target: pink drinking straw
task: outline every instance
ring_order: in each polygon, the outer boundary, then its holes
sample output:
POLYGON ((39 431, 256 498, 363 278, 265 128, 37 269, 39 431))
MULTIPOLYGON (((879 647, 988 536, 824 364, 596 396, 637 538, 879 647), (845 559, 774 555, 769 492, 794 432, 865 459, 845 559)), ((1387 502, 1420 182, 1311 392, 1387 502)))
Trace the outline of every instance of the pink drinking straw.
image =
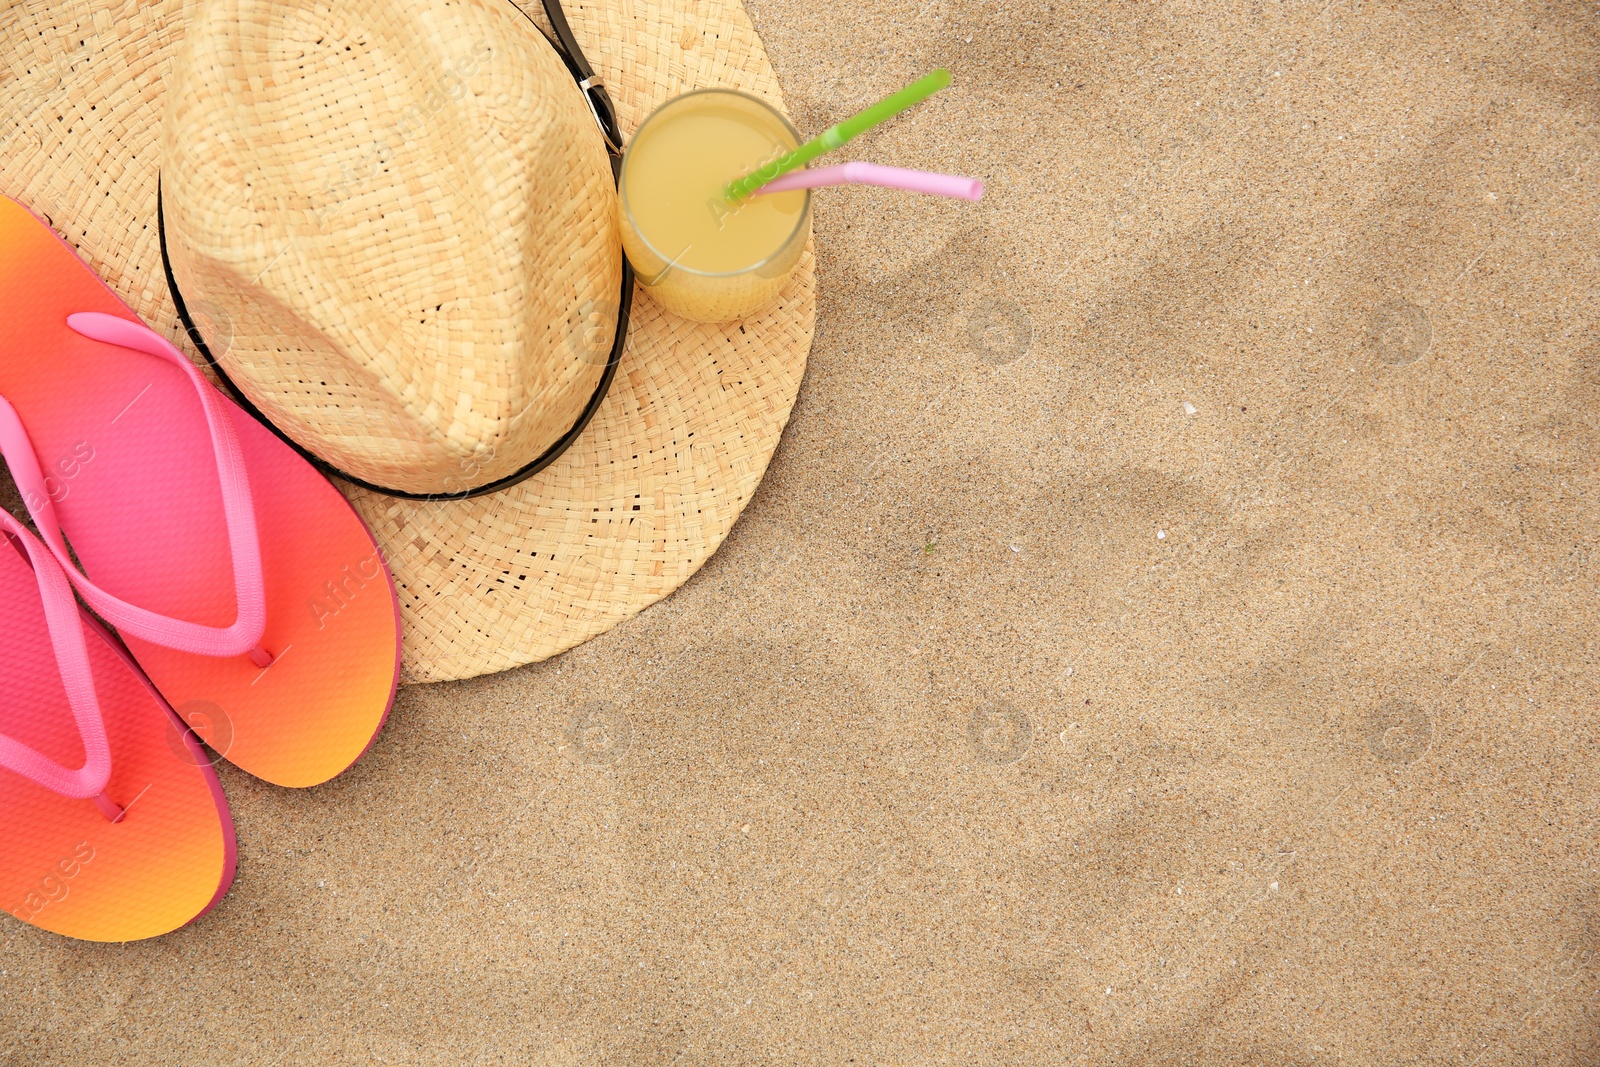
POLYGON ((983 188, 982 180, 959 176, 893 167, 858 161, 840 165, 795 170, 769 181, 755 190, 755 195, 849 184, 864 184, 974 201, 981 199, 983 188))

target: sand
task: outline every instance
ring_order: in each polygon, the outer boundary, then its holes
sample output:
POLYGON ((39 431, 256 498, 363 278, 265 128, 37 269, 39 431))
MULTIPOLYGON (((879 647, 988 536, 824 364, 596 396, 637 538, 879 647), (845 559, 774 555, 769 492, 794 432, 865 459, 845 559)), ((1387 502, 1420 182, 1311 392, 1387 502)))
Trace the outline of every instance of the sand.
POLYGON ((561 658, 494 677, 403 690, 386 733, 358 767, 323 789, 284 792, 222 766, 241 841, 239 879, 216 911, 173 936, 123 947, 74 944, 11 921, 0 925, 0 1062, 8 1064, 1399 1064, 1590 1064, 1600 1057, 1596 545, 1600 394, 1597 28, 1592 5, 1108 4, 758 0, 750 6, 802 130, 812 130, 943 62, 956 84, 914 116, 852 145, 846 157, 969 172, 989 183, 978 206, 853 187, 818 196, 819 330, 801 397, 768 478, 721 552, 678 594, 561 658))

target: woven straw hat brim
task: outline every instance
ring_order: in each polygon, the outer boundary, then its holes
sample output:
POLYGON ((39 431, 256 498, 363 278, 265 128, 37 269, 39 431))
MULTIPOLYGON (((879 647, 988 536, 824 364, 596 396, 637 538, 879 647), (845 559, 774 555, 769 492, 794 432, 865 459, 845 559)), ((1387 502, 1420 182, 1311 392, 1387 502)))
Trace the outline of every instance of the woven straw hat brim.
MULTIPOLYGON (((816 287, 810 247, 775 307, 742 323, 720 326, 690 322, 664 312, 642 291, 636 298, 627 348, 606 402, 572 448, 542 473, 499 494, 459 501, 418 502, 344 487, 387 555, 401 597, 405 682, 469 678, 547 658, 615 625, 679 587, 715 552, 753 493, 771 458, 798 392, 813 331, 816 287)), ((22 0, 1 12, 0 94, 10 119, 0 131, 0 189, 45 216, 146 322, 189 349, 164 279, 155 220, 163 83, 184 28, 183 0, 127 4, 113 10, 81 0, 22 0)), ((720 86, 742 89, 783 107, 776 79, 753 27, 737 0, 587 0, 566 10, 573 31, 614 99, 624 131, 631 133, 656 105, 689 89, 720 86)))

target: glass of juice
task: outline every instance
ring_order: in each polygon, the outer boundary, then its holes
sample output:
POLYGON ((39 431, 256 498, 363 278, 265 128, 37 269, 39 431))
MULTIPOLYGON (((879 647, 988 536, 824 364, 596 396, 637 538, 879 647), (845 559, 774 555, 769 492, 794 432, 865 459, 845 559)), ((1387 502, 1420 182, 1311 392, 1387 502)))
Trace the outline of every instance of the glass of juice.
POLYGON ((669 311, 701 322, 724 322, 748 317, 771 303, 788 280, 809 237, 811 226, 809 189, 752 197, 734 205, 723 198, 723 186, 798 146, 800 137, 783 115, 757 97, 733 90, 711 89, 688 92, 659 106, 638 129, 625 152, 619 184, 623 245, 640 283, 669 311))

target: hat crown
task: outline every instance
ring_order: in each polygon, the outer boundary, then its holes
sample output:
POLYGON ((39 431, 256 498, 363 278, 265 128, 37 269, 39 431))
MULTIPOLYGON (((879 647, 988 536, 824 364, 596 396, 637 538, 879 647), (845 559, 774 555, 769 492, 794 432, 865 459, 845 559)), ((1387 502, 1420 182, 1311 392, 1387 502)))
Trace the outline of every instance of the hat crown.
POLYGON ((539 457, 573 426, 600 381, 611 345, 621 274, 612 179, 603 141, 560 57, 511 0, 353 0, 335 5, 307 0, 206 0, 194 15, 174 70, 163 131, 162 182, 167 243, 174 279, 223 369, 276 427, 338 469, 371 483, 413 493, 456 493, 502 479, 539 457))

